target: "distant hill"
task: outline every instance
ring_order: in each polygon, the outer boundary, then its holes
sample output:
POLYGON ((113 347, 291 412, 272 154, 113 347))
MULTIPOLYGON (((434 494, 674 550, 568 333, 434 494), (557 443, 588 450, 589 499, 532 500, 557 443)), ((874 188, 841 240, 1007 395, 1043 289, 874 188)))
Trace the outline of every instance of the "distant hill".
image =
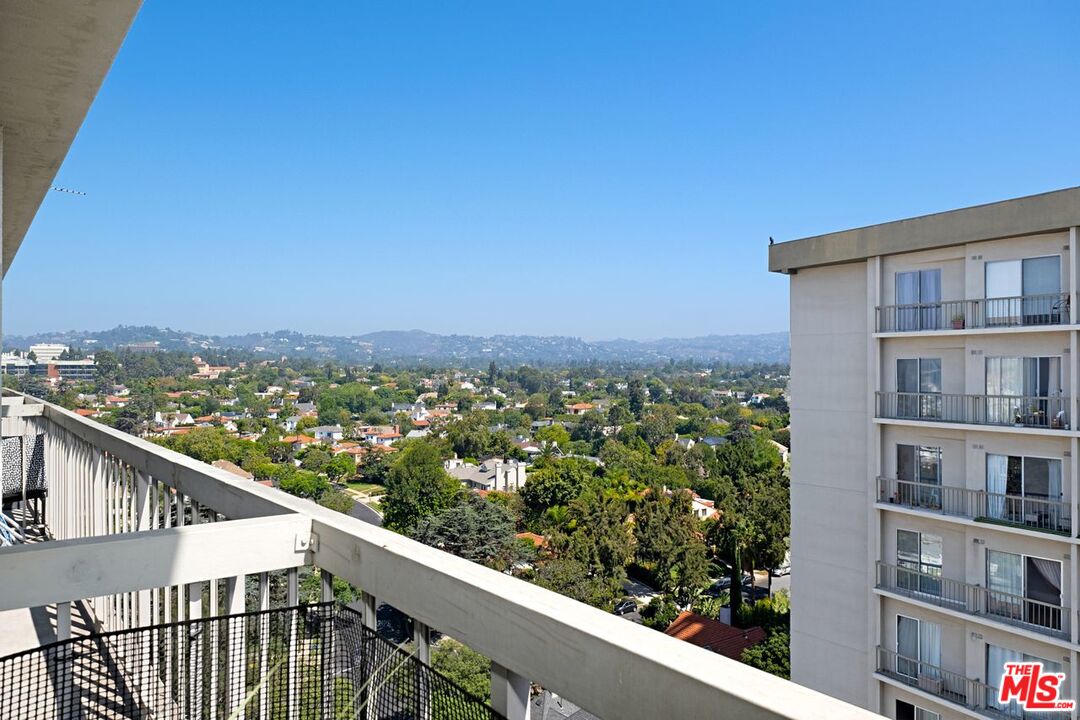
POLYGON ((587 342, 579 338, 563 336, 501 335, 490 336, 442 335, 417 330, 401 331, 380 331, 354 336, 310 335, 288 330, 237 335, 216 336, 149 326, 121 326, 110 330, 49 332, 26 336, 4 336, 4 347, 24 349, 35 343, 60 342, 88 350, 97 348, 110 349, 130 343, 157 342, 163 350, 239 349, 270 358, 282 356, 337 360, 343 362, 486 362, 489 358, 504 363, 567 363, 606 362, 649 363, 686 360, 740 363, 787 363, 789 359, 789 333, 734 335, 711 335, 693 338, 667 338, 647 341, 617 340, 587 342))

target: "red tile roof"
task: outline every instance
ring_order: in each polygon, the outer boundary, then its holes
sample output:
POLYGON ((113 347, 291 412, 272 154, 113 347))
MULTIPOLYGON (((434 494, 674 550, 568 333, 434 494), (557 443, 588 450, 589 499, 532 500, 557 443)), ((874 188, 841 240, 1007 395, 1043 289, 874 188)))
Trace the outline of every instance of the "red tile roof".
POLYGON ((74 412, 80 416, 85 417, 91 417, 97 413, 97 411, 91 409, 83 408, 76 408, 74 412))
POLYGON ((531 541, 535 547, 543 547, 546 543, 546 539, 542 536, 535 533, 527 532, 516 533, 515 537, 519 539, 525 539, 531 541))
POLYGON ((684 610, 664 632, 668 635, 736 660, 740 659, 743 651, 765 639, 765 631, 759 627, 742 629, 684 610))

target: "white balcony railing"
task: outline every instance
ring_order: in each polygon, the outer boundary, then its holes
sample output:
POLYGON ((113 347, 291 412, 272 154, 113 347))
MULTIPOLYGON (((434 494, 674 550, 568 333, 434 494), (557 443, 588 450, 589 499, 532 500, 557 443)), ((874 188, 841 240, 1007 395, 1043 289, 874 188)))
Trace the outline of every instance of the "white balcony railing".
MULTIPOLYGON (((605 719, 728 717, 749 718, 870 718, 876 715, 533 585, 426 546, 392 532, 257 484, 32 398, 5 397, 3 437, 43 437, 46 490, 44 519, 50 540, 0 549, 0 610, 55 607, 58 638, 70 636, 72 602, 89 609, 100 631, 119 631, 155 623, 271 609, 269 572, 285 570, 287 607, 298 603, 297 572, 306 565, 320 568, 324 600, 332 599, 332 577, 339 577, 363 590, 363 624, 374 628, 376 601, 386 602, 413 618, 418 657, 428 660, 428 628, 444 632, 492 659, 492 708, 501 715, 514 719, 526 717, 530 682, 554 691, 605 719), (246 579, 257 578, 259 608, 244 608, 246 579)), ((127 689, 138 692, 137 677, 127 689)))

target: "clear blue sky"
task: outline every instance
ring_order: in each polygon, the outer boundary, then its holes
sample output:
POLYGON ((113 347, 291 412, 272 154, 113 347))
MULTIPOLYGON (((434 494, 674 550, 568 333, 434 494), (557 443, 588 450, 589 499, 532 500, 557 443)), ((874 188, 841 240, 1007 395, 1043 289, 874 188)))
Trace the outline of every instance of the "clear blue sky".
POLYGON ((199 3, 147 0, 56 182, 89 193, 85 198, 50 192, 5 282, 5 330, 12 333, 144 323, 214 333, 279 329, 345 334, 414 327, 436 332, 569 334, 587 338, 684 336, 787 329, 787 279, 766 272, 767 236, 780 240, 1080 184, 1079 3, 638 3, 620 2, 199 3))

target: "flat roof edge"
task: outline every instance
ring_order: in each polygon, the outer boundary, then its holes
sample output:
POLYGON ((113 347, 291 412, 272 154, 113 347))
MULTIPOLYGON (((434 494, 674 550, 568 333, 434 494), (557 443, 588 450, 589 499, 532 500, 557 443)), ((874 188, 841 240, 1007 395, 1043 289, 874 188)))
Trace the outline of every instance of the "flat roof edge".
POLYGON ((1057 231, 1080 225, 1080 186, 1043 193, 799 239, 771 245, 769 249, 769 271, 787 273, 803 268, 860 261, 871 257, 916 251, 1010 237, 1057 231))

